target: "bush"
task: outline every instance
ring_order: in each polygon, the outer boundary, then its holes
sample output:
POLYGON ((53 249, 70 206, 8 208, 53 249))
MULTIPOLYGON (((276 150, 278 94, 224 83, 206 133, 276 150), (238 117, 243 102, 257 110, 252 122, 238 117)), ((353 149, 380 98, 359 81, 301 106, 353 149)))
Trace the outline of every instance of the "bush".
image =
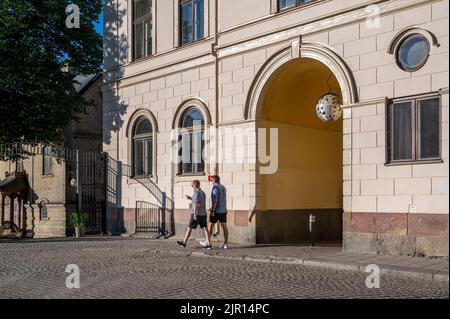
POLYGON ((70 216, 70 222, 73 227, 82 227, 86 225, 89 217, 87 213, 80 213, 73 212, 70 216))

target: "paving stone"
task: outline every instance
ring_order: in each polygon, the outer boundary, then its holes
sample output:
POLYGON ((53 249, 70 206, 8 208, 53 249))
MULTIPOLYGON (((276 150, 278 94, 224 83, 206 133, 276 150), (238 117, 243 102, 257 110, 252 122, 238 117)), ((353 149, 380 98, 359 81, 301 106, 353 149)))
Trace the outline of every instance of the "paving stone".
MULTIPOLYGON (((0 241, 0 297, 5 298, 148 298, 156 299, 165 298, 187 299, 226 298, 352 298, 448 298, 448 274, 436 272, 432 282, 428 277, 433 275, 433 271, 420 275, 415 274, 402 277, 390 270, 385 270, 381 277, 381 289, 369 289, 365 286, 366 274, 360 271, 352 271, 352 263, 342 265, 340 270, 322 266, 331 262, 326 259, 309 262, 309 266, 295 263, 296 258, 277 255, 282 251, 295 255, 292 250, 312 252, 319 257, 321 251, 302 247, 276 249, 267 247, 243 258, 244 254, 239 247, 225 251, 215 249, 207 253, 195 243, 190 243, 188 248, 177 247, 174 241, 122 238, 86 238, 81 240, 70 239, 52 240, 0 241), (80 267, 81 289, 68 289, 65 284, 67 274, 65 270, 68 264, 76 264, 80 267)), ((334 255, 339 251, 327 249, 327 254, 334 255)), ((252 252, 252 248, 246 248, 247 253, 252 252)))

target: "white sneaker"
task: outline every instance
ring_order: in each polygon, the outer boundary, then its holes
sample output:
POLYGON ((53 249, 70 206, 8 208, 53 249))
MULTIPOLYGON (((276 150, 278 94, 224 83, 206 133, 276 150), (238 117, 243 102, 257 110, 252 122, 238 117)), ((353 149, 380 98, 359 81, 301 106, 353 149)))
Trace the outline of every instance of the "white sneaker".
POLYGON ((221 247, 219 248, 226 250, 228 249, 228 244, 223 244, 219 246, 221 247))
POLYGON ((199 241, 199 244, 204 247, 207 247, 208 245, 207 241, 206 240, 204 241, 199 241))

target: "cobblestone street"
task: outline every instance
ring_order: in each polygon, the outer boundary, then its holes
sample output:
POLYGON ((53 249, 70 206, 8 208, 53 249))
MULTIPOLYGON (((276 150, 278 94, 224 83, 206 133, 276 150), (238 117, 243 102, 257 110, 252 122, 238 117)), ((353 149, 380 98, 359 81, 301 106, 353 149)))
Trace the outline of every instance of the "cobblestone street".
POLYGON ((382 275, 380 289, 368 289, 365 284, 366 275, 362 273, 308 266, 257 262, 219 258, 208 258, 193 255, 189 256, 180 249, 178 254, 160 252, 154 253, 159 246, 159 241, 139 239, 105 238, 104 239, 79 241, 71 240, 0 242, 0 298, 179 298, 188 299, 211 298, 448 298, 448 284, 444 282, 435 282, 416 279, 400 278, 382 275), (66 289, 66 266, 70 264, 76 264, 80 267, 81 289, 66 289))

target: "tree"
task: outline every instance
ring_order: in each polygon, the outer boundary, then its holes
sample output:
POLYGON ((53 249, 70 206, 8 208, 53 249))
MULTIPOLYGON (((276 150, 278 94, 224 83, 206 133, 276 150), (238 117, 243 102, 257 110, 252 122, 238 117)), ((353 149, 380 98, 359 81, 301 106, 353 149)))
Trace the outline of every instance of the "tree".
POLYGON ((95 30, 94 24, 98 19, 102 5, 101 0, 77 0, 76 4, 80 10, 80 28, 67 28, 66 23, 67 16, 66 7, 74 1, 60 0, 0 0, 0 144, 21 141, 47 143, 62 143, 64 129, 72 119, 76 119, 76 115, 84 112, 88 102, 84 100, 74 87, 74 72, 67 72, 67 66, 78 73, 87 75, 99 72, 102 61, 102 38, 95 30))

